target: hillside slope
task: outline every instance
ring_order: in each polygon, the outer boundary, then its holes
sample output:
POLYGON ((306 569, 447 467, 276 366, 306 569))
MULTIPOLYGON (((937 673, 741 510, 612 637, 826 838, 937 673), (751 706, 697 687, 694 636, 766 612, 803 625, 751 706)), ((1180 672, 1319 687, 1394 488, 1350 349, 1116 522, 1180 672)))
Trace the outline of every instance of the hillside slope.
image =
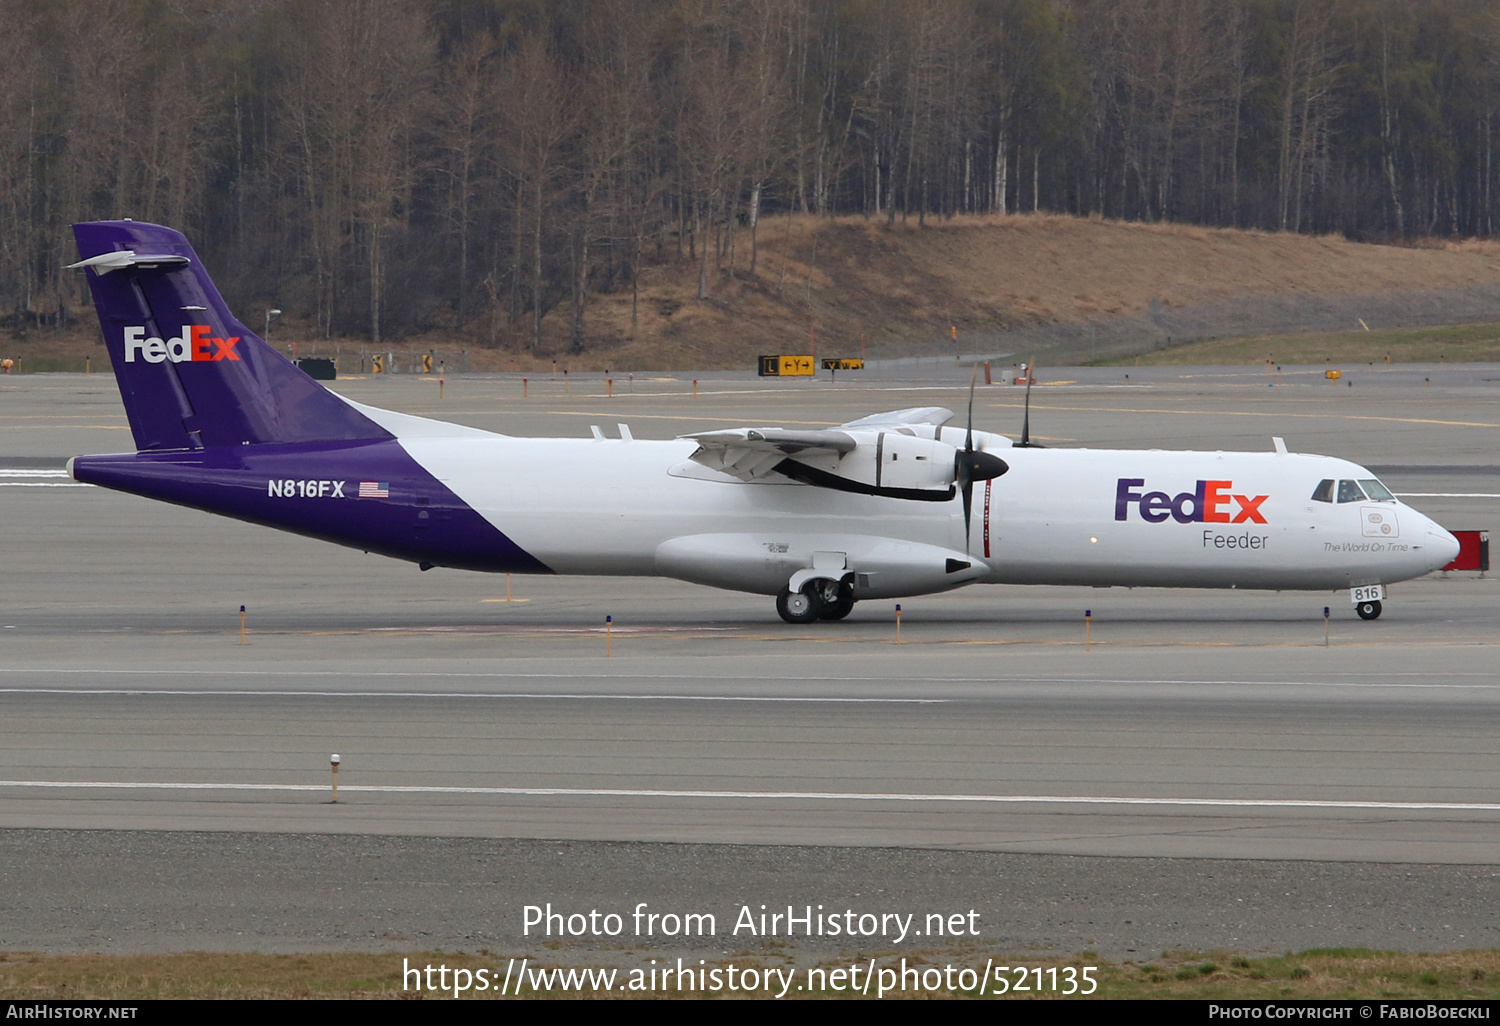
MULTIPOLYGON (((697 300, 698 264, 669 241, 660 260, 643 268, 634 326, 630 290, 591 296, 587 310, 585 354, 569 354, 571 305, 564 298, 545 318, 542 350, 530 351, 529 316, 509 325, 501 311, 480 312, 464 332, 432 332, 381 345, 397 353, 435 350, 456 368, 460 349, 473 370, 523 370, 550 367, 553 358, 576 369, 751 368, 758 353, 805 352, 815 331, 819 356, 858 355, 862 336, 870 358, 990 351, 997 329, 1140 316, 1157 300, 1164 310, 1250 296, 1398 293, 1500 284, 1500 242, 1435 243, 1416 248, 1359 244, 1337 237, 1118 222, 1043 214, 908 222, 802 216, 766 218, 759 224, 757 268, 750 274, 751 233, 738 230, 732 256, 717 267, 710 256, 706 300, 697 300), (488 348, 493 313, 499 348, 488 348)), ((102 357, 92 322, 66 338, 35 332, 26 341, 0 341, 0 356, 102 357)), ((300 354, 331 351, 332 344, 310 339, 309 325, 289 316, 273 328, 279 346, 298 339, 300 354)), ((367 348, 362 338, 336 340, 344 355, 367 348)))
POLYGON ((1048 215, 930 220, 926 227, 850 219, 781 218, 761 222, 758 273, 748 276, 748 240, 742 235, 736 247, 736 275, 710 273, 708 299, 696 300, 696 267, 683 263, 651 268, 643 276, 639 328, 630 336, 629 296, 598 296, 590 312, 592 329, 618 366, 749 366, 756 352, 806 352, 810 329, 816 329, 820 355, 857 352, 862 334, 871 357, 955 351, 949 329, 958 327, 957 349, 981 352, 994 329, 1140 315, 1156 300, 1170 308, 1249 296, 1333 295, 1446 289, 1500 283, 1500 242, 1468 242, 1413 248, 1359 244, 1343 238, 1104 221, 1048 215))

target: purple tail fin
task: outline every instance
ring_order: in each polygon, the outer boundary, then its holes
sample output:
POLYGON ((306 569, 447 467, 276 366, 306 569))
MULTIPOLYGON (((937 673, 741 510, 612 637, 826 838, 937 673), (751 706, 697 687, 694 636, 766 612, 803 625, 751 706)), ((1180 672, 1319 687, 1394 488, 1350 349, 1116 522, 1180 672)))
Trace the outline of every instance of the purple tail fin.
POLYGON ((138 450, 194 449, 264 443, 384 439, 392 436, 297 368, 234 318, 185 237, 173 229, 141 222, 114 221, 75 224, 74 233, 88 280, 138 450))

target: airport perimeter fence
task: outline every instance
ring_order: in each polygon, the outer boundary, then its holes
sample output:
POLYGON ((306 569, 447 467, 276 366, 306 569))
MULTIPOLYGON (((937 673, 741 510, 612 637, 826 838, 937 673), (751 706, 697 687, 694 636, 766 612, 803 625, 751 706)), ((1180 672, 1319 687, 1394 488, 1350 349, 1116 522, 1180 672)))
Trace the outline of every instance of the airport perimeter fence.
MULTIPOLYGON (((1042 366, 1080 365, 1207 340, 1359 329, 1406 328, 1500 321, 1500 285, 1489 284, 1439 290, 1323 295, 1280 294, 1243 297, 1172 308, 1154 299, 1142 315, 1034 325, 999 331, 962 331, 952 343, 947 338, 882 345, 864 364, 869 376, 898 377, 904 373, 993 361, 997 373, 1002 364, 1036 360, 1042 366)), ((339 374, 374 373, 377 358, 383 373, 406 375, 463 374, 469 370, 469 350, 358 346, 313 340, 293 346, 281 342, 277 347, 289 356, 333 359, 339 374)), ((28 358, 13 368, 16 373, 84 370, 82 358, 28 358)), ((109 371, 109 361, 101 346, 92 370, 109 371)), ((834 342, 828 349, 834 355, 849 355, 834 342)))

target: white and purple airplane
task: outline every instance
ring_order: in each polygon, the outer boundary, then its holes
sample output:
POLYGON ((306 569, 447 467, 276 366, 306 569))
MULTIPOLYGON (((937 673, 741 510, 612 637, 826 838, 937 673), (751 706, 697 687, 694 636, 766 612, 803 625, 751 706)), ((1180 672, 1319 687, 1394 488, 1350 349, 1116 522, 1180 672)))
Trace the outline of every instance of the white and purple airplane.
POLYGON ((1053 449, 949 424, 951 411, 926 407, 879 414, 826 430, 736 428, 666 440, 606 439, 514 437, 364 406, 324 388, 235 320, 183 234, 133 220, 76 224, 77 243, 138 452, 74 457, 68 468, 75 479, 418 563, 489 572, 662 576, 776 597, 777 611, 789 623, 842 619, 859 600, 939 592, 977 583, 1325 590, 1347 589, 1360 617, 1379 617, 1386 584, 1427 574, 1456 558, 1459 542, 1436 523, 1399 501, 1368 470, 1342 459, 1286 452, 1208 452, 1053 449))

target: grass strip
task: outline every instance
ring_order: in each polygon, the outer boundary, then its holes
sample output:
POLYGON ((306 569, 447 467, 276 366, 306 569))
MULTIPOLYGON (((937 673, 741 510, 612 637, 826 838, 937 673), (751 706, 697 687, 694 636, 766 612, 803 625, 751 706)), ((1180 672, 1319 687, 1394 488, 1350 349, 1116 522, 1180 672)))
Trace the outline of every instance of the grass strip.
MULTIPOLYGON (((403 990, 402 967, 435 965, 495 972, 493 989, 464 994, 470 1000, 495 999, 509 955, 423 952, 403 954, 337 953, 288 955, 189 953, 162 955, 51 955, 14 952, 0 955, 0 1000, 304 999, 446 999, 451 994, 403 990)), ((1226 951, 1173 951, 1142 962, 1109 963, 1090 954, 1055 959, 1029 954, 994 955, 994 966, 1010 966, 1009 982, 1022 967, 1098 966, 1095 997, 1118 999, 1500 999, 1500 950, 1415 954, 1352 949, 1321 949, 1273 956, 1249 956, 1226 951)), ((895 967, 903 956, 911 968, 961 965, 982 971, 991 954, 978 949, 854 955, 797 966, 797 982, 808 980, 807 968, 840 969, 876 958, 877 968, 895 967)), ((671 998, 702 997, 702 992, 679 990, 630 991, 623 987, 633 969, 650 963, 650 952, 588 953, 568 965, 618 966, 616 991, 592 996, 671 998)), ((749 952, 730 958, 720 957, 699 968, 790 966, 785 953, 749 952)), ((977 989, 944 988, 887 994, 891 997, 978 997, 977 989)), ((844 998, 861 996, 848 988, 797 992, 787 996, 844 998)), ((1006 994, 1006 999, 1064 997, 1047 988, 1006 994)), ((547 993, 526 985, 520 997, 580 996, 556 987, 547 993)), ((531 970, 549 970, 559 964, 532 962, 531 970)), ((726 990, 708 996, 746 996, 726 990)))
POLYGON ((1267 360, 1283 365, 1310 365, 1331 360, 1335 367, 1384 368, 1388 355, 1392 363, 1467 363, 1500 361, 1500 322, 1429 327, 1342 331, 1202 340, 1133 356, 1098 361, 1099 366, 1125 366, 1264 365, 1267 360))

